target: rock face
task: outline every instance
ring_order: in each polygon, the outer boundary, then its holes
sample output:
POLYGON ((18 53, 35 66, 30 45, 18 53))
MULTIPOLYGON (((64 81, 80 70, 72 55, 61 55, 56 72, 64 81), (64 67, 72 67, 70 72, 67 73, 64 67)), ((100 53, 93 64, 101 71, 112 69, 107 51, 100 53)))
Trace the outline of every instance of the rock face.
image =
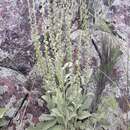
MULTIPOLYGON (((122 89, 126 89, 127 85, 127 76, 126 72, 128 71, 128 75, 130 74, 130 70, 129 63, 128 59, 127 59, 129 54, 130 54, 129 48, 130 46, 130 1, 128 0, 115 0, 113 3, 111 10, 112 12, 112 16, 111 20, 114 21, 114 25, 118 31, 119 33, 125 40, 124 43, 122 40, 122 48, 121 48, 123 52, 123 55, 121 61, 119 65, 119 69, 123 72, 122 74, 122 78, 120 83, 121 87, 122 91, 126 91, 122 89)), ((125 92, 121 92, 123 93, 125 92)))
POLYGON ((113 4, 113 10, 112 8, 113 12, 113 18, 112 18, 115 23, 115 27, 117 28, 127 41, 128 41, 129 38, 130 40, 129 36, 130 30, 130 19, 129 21, 130 17, 130 1, 128 0, 115 0, 113 4))
POLYGON ((25 85, 27 78, 24 76, 26 75, 30 72, 35 62, 35 56, 34 47, 30 39, 30 28, 28 14, 28 9, 27 0, 0 0, 0 107, 5 107, 10 110, 6 112, 7 124, 9 120, 11 122, 9 128, 11 130, 18 130, 22 129, 22 130, 30 124, 33 125, 39 122, 39 118, 42 113, 46 113, 47 111, 44 106, 44 102, 40 99, 42 90, 40 85, 42 81, 37 78, 38 81, 33 81, 34 83, 34 87, 30 86, 33 84, 28 83, 25 85), (30 90, 28 90, 28 86, 33 88, 30 90), (20 105, 22 107, 19 109, 20 105), (27 89, 26 87, 27 84, 27 89), (35 87, 38 86, 40 87, 35 87), (16 117, 13 116, 15 115, 16 117), (11 119, 14 118, 13 120, 11 119))
POLYGON ((0 1, 0 66, 4 66, 17 70, 19 70, 20 67, 24 67, 25 68, 27 72, 29 72, 34 64, 34 49, 32 44, 30 41, 30 28, 28 16, 28 10, 27 1, 25 0, 4 0, 0 1))
POLYGON ((40 98, 42 94, 42 90, 40 85, 41 83, 41 79, 37 77, 37 78, 35 81, 33 78, 33 84, 32 81, 27 81, 26 77, 16 71, 2 67, 0 67, 0 107, 4 107, 9 111, 7 111, 5 116, 7 120, 7 124, 10 122, 9 128, 12 130, 17 130, 22 129, 22 130, 31 124, 32 125, 34 125, 39 122, 40 117, 42 113, 47 113, 48 111, 45 106, 43 101, 40 98), (29 88, 30 86, 30 90, 29 88))

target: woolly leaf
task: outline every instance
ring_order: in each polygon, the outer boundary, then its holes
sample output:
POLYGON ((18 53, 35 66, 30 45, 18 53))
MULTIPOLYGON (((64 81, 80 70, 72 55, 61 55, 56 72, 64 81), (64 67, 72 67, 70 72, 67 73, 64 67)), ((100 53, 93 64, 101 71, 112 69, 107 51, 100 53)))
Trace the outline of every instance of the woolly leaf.
POLYGON ((78 115, 78 119, 82 120, 92 116, 88 111, 81 111, 78 115))
POLYGON ((42 114, 39 118, 41 119, 39 120, 45 121, 54 120, 54 117, 49 114, 42 114))
POLYGON ((64 127, 61 125, 56 125, 52 127, 47 130, 64 130, 64 127))
POLYGON ((4 115, 7 110, 4 108, 0 108, 0 119, 3 118, 4 115))
POLYGON ((26 130, 47 130, 52 127, 56 124, 56 120, 50 120, 52 121, 42 122, 41 122, 34 127, 31 127, 26 130))

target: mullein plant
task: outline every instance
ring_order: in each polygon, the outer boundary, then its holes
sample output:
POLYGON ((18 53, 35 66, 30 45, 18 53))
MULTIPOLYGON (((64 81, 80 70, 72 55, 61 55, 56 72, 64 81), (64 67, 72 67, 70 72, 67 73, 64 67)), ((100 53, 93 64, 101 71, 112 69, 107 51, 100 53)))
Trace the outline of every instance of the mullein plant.
MULTIPOLYGON (((31 28, 31 37, 34 43, 36 52, 37 64, 37 72, 42 75, 43 79, 43 86, 45 90, 45 95, 41 96, 47 105, 49 112, 48 114, 42 114, 40 119, 42 119, 40 123, 33 127, 27 128, 30 130, 91 130, 96 128, 96 124, 97 124, 101 121, 95 117, 97 117, 101 114, 100 113, 96 115, 90 114, 89 109, 90 104, 91 106, 90 100, 93 94, 85 91, 82 87, 85 83, 86 85, 91 77, 92 71, 89 66, 85 66, 84 69, 81 69, 82 64, 81 63, 82 57, 81 53, 83 47, 87 50, 85 54, 90 52, 86 48, 88 48, 88 44, 90 40, 89 38, 88 23, 88 7, 85 0, 80 1, 71 0, 73 1, 65 0, 60 1, 56 0, 48 0, 48 21, 46 27, 44 31, 44 54, 41 50, 41 47, 37 31, 37 26, 35 20, 35 16, 29 18, 32 19, 31 28), (71 25, 72 27, 72 21, 74 13, 73 9, 77 8, 78 5, 80 19, 79 20, 79 27, 80 33, 78 39, 77 50, 75 53, 72 45, 71 34, 72 30, 71 25), (76 53, 76 56, 73 54, 76 53)), ((35 15, 35 11, 30 5, 30 15, 35 15)), ((106 117, 102 117, 103 119, 106 117)))
MULTIPOLYGON (((49 0, 49 8, 48 25, 49 25, 45 31, 44 50, 44 56, 40 49, 40 44, 37 35, 33 35, 34 42, 36 50, 37 66, 41 73, 43 77, 43 82, 46 93, 42 96, 43 100, 47 103, 47 106, 49 110, 49 114, 44 114, 41 116, 42 120, 41 123, 37 124, 36 127, 28 128, 31 130, 35 129, 40 130, 82 130, 86 129, 86 123, 84 124, 83 122, 89 119, 92 115, 87 111, 86 107, 85 102, 88 95, 83 93, 81 86, 83 78, 83 75, 81 75, 80 63, 81 55, 79 50, 77 53, 77 57, 76 62, 73 62, 73 48, 70 36, 71 34, 71 21, 73 16, 72 9, 74 6, 75 1, 70 2, 65 0, 58 2, 60 3, 57 7, 57 1, 49 0)), ((80 48, 82 40, 89 39, 87 33, 81 32, 79 37, 79 41, 78 46, 80 48)), ((81 2, 81 7, 85 4, 81 2)))

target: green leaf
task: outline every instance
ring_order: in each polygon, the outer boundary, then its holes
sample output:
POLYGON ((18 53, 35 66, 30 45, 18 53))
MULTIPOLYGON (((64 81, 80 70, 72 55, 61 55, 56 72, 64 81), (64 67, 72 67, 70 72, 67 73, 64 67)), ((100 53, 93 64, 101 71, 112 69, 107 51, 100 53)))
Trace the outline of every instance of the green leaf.
POLYGON ((52 120, 54 121, 50 120, 52 121, 42 122, 38 123, 35 127, 30 127, 26 130, 47 130, 52 127, 56 124, 56 120, 52 120))
POLYGON ((79 121, 76 123, 76 127, 82 129, 80 130, 85 130, 83 129, 87 130, 85 129, 86 127, 86 123, 81 122, 83 121, 79 121))
POLYGON ((3 118, 4 115, 7 110, 6 108, 0 108, 0 119, 3 118))
POLYGON ((81 111, 78 115, 78 119, 82 120, 92 116, 88 111, 81 111))
POLYGON ((70 121, 78 115, 75 113, 73 113, 69 115, 71 116, 68 117, 68 121, 70 121))
POLYGON ((52 113, 50 114, 55 116, 58 117, 63 117, 63 115, 58 111, 59 110, 55 108, 51 110, 52 113))
POLYGON ((54 121, 50 121, 43 123, 43 125, 42 130, 47 130, 55 125, 57 121, 55 119, 54 121))
POLYGON ((48 97, 45 95, 43 95, 42 98, 43 100, 48 101, 48 97))
POLYGON ((0 118, 0 127, 6 126, 8 122, 6 122, 4 118, 0 118))
POLYGON ((104 32, 111 33, 111 30, 109 25, 108 25, 104 19, 99 18, 97 21, 96 26, 98 29, 104 32))
POLYGON ((61 57, 58 56, 60 55, 56 56, 55 63, 55 67, 56 71, 55 69, 56 72, 55 77, 55 81, 57 85, 63 87, 64 85, 64 72, 62 66, 62 64, 61 57))
POLYGON ((87 108, 88 110, 93 100, 94 94, 95 93, 86 93, 88 94, 83 97, 84 98, 83 101, 82 105, 82 109, 85 109, 86 110, 87 108))
POLYGON ((68 62, 63 66, 63 70, 66 70, 64 69, 68 68, 72 67, 73 63, 72 62, 68 62))
POLYGON ((52 100, 50 95, 46 93, 46 95, 44 95, 43 94, 42 99, 47 102, 47 107, 50 109, 52 109, 55 105, 53 101, 54 100, 52 100))
POLYGON ((54 120, 55 117, 49 114, 42 114, 39 118, 42 120, 40 121, 45 121, 54 120))
POLYGON ((30 127, 26 130, 42 130, 44 124, 43 123, 42 121, 41 123, 39 123, 34 127, 30 127))
POLYGON ((105 120, 106 116, 106 113, 104 112, 100 113, 102 114, 98 113, 93 114, 94 118, 95 116, 96 122, 102 122, 100 121, 105 120))
POLYGON ((56 125, 52 127, 47 130, 64 130, 64 127, 61 125, 56 125))
POLYGON ((119 106, 118 105, 116 99, 112 96, 110 97, 108 97, 104 98, 102 102, 103 106, 102 107, 106 108, 110 108, 114 110, 115 109, 119 106))

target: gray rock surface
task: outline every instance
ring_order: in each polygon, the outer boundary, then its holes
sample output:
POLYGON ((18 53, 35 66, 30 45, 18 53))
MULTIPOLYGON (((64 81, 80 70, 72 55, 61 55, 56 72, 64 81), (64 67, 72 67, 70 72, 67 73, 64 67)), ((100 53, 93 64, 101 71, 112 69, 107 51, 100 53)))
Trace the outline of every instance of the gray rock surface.
POLYGON ((19 70, 20 67, 22 67, 26 70, 25 71, 29 72, 34 64, 34 49, 32 44, 30 41, 30 28, 28 14, 28 10, 27 1, 25 0, 2 0, 0 3, 0 66, 4 66, 17 70, 19 70))
POLYGON ((39 78, 27 80, 27 79, 25 76, 18 72, 4 67, 0 67, 0 107, 3 107, 7 109, 7 111, 5 115, 6 121, 7 119, 7 124, 10 122, 9 128, 11 128, 14 130, 19 130, 19 125, 22 130, 24 129, 31 124, 32 125, 34 125, 39 122, 39 119, 42 113, 47 113, 48 111, 43 100, 39 97, 41 97, 43 93, 41 92, 43 91, 40 85, 41 85, 41 80, 40 76, 39 78), (30 90, 29 88, 30 86, 30 90))

